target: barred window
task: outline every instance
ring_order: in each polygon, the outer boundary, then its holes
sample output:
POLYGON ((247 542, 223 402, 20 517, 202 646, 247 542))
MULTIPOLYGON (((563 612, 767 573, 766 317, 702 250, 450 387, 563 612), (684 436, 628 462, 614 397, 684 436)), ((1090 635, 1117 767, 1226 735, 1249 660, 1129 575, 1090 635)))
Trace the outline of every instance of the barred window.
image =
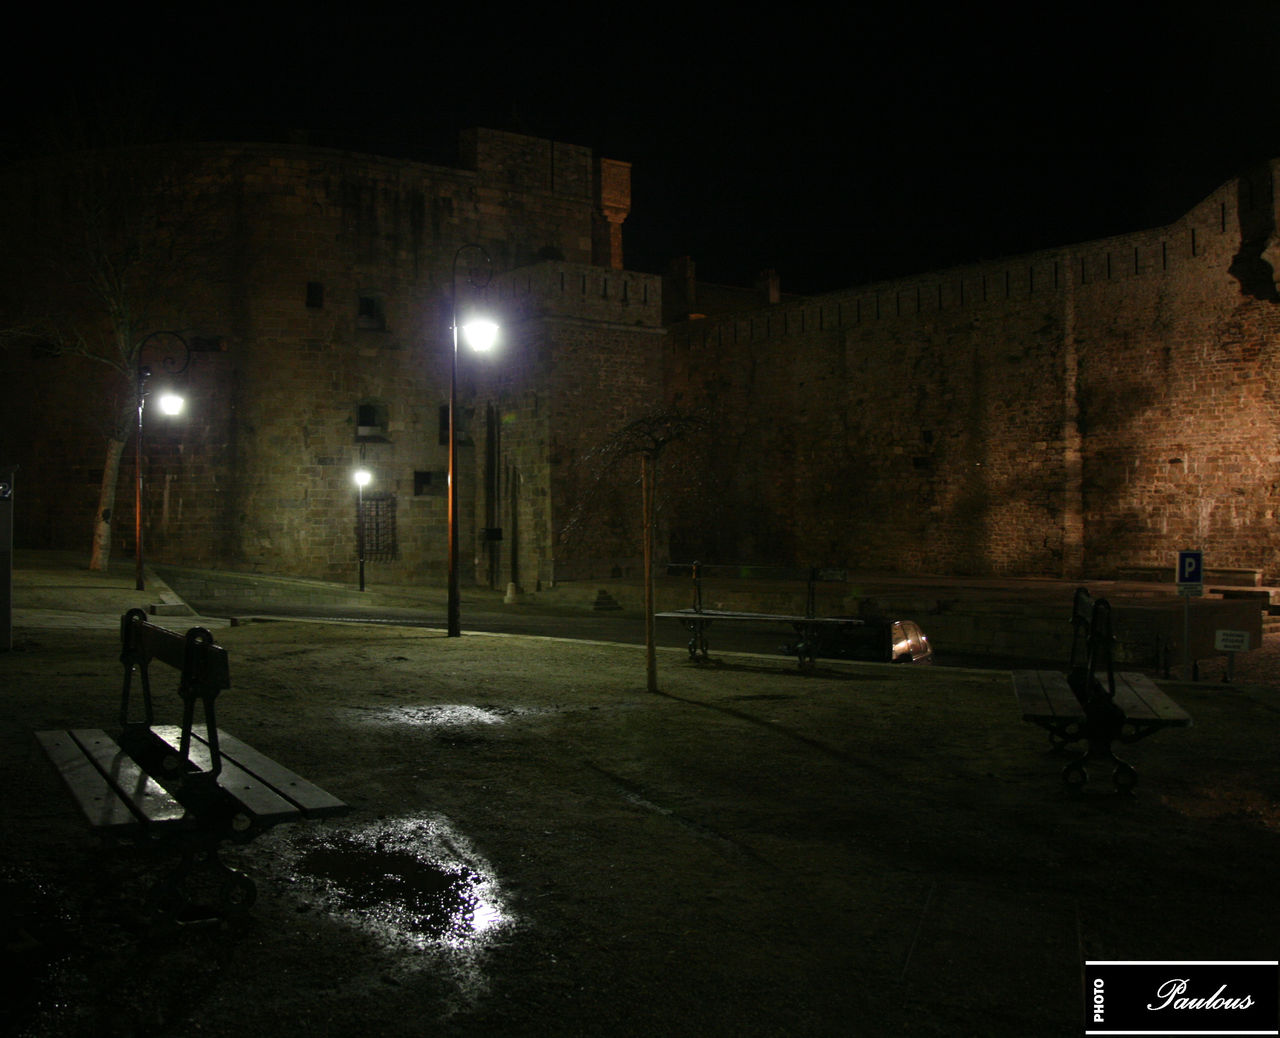
POLYGON ((396 497, 392 492, 364 494, 357 510, 357 535, 363 530, 364 558, 374 561, 390 561, 398 558, 398 548, 396 528, 396 497))

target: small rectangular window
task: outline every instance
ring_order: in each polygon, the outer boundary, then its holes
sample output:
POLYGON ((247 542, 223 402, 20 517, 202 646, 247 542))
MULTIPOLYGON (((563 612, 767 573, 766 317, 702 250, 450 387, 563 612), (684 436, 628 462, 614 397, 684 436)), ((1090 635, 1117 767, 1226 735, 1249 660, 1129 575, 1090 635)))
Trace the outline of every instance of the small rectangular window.
POLYGON ((385 330, 386 324, 383 303, 379 297, 371 295, 366 295, 358 297, 357 318, 357 327, 364 329, 385 330))
POLYGON ((414 471, 414 495, 418 497, 443 495, 447 488, 447 472, 414 471))
POLYGON ((387 433, 388 419, 386 408, 375 403, 363 403, 357 405, 356 424, 356 433, 357 439, 385 439, 387 433))
POLYGON ((323 308, 324 302, 324 292, 323 283, 312 281, 307 283, 306 290, 306 307, 309 309, 319 309, 323 308))

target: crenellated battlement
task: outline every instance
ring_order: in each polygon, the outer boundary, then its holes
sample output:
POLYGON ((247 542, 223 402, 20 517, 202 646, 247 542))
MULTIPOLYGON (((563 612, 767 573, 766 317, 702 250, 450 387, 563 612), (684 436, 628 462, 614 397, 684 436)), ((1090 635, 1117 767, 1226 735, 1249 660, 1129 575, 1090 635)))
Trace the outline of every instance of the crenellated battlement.
POLYGON ((669 391, 684 403, 715 407, 733 448, 724 465, 736 474, 700 525, 712 528, 744 558, 761 530, 772 531, 771 562, 820 557, 885 570, 1106 576, 1132 565, 1164 566, 1176 549, 1199 546, 1219 564, 1280 572, 1280 537, 1272 520, 1280 510, 1280 420, 1271 401, 1280 395, 1280 297, 1277 293, 1277 180, 1280 164, 1272 161, 1223 185, 1167 226, 860 286, 829 294, 682 322, 669 328, 667 358, 669 391))
POLYGON ((998 316, 1000 311, 1076 297, 1130 292, 1138 281, 1195 279, 1224 266, 1248 282, 1241 290, 1265 290, 1235 259, 1243 252, 1256 262, 1268 248, 1276 252, 1274 230, 1269 240, 1266 227, 1277 227, 1280 174, 1280 160, 1224 184, 1177 220, 1165 226, 1064 246, 865 284, 810 297, 673 324, 672 342, 692 345, 731 344, 859 327, 886 321, 938 321, 979 315, 998 316))
POLYGON ((496 276, 485 291, 485 296, 507 314, 519 314, 522 318, 558 316, 624 325, 656 328, 661 326, 661 277, 582 264, 547 261, 496 276))

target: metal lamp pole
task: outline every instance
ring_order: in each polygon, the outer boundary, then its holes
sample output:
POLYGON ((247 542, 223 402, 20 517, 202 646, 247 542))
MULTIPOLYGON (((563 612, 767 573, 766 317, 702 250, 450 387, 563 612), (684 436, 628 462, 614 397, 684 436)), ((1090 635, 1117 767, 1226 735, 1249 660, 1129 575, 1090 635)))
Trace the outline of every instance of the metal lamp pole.
MULTIPOLYGON (((143 362, 145 348, 153 338, 169 336, 177 340, 182 352, 177 356, 170 354, 163 357, 161 362, 166 372, 175 375, 184 373, 190 361, 190 345, 177 331, 163 330, 150 333, 139 342, 136 353, 137 364, 136 375, 137 419, 135 450, 135 554, 136 571, 135 588, 140 591, 145 590, 142 504, 143 494, 143 421, 147 391, 147 381, 152 375, 152 369, 143 362)), ((175 414, 181 409, 182 399, 175 394, 168 398, 175 402, 164 408, 166 413, 175 414)))
POLYGON ((451 283, 451 322, 452 338, 450 394, 448 418, 448 501, 447 505, 448 549, 447 637, 460 637, 460 602, 458 568, 457 495, 456 472, 456 425, 458 334, 456 304, 456 282, 458 256, 462 253, 460 248, 454 259, 451 283))
POLYGON ((371 475, 365 468, 355 471, 353 478, 357 486, 357 539, 359 578, 359 588, 361 592, 365 591, 365 541, 363 499, 363 489, 371 480, 371 475))
MULTIPOLYGON (((450 306, 452 341, 450 395, 448 423, 448 582, 447 635, 454 638, 460 635, 460 605, 458 563, 457 464, 456 424, 458 351, 459 332, 457 309, 457 281, 459 261, 463 253, 469 250, 476 250, 482 255, 485 263, 483 281, 477 281, 477 272, 474 268, 468 272, 468 282, 474 286, 482 288, 487 285, 492 275, 492 259, 484 248, 476 244, 465 244, 456 251, 453 261, 450 288, 450 306)), ((487 342, 471 337, 468 325, 468 337, 473 349, 482 350, 492 345, 492 337, 497 329, 491 322, 484 322, 489 333, 487 342)))
POLYGON ((143 487, 142 461, 143 457, 143 418, 146 394, 146 381, 151 373, 149 368, 141 364, 141 352, 140 350, 136 381, 137 411, 137 425, 135 443, 135 551, 136 574, 135 587, 138 591, 145 590, 142 505, 143 487))

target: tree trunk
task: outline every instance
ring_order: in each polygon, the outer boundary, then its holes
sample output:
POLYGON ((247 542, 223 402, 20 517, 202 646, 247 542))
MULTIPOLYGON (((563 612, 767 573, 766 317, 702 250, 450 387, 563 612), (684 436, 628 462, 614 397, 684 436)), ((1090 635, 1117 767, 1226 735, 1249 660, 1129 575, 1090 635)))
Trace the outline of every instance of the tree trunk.
POLYGON ((647 671, 647 688, 649 692, 658 692, 654 623, 653 547, 654 502, 656 478, 656 459, 646 454, 642 454, 643 561, 644 567, 644 597, 647 671))
POLYGON ((110 563, 112 522, 116 498, 120 464, 126 443, 124 439, 112 438, 108 440, 97 510, 95 514, 91 558, 89 566, 90 570, 106 570, 110 563))

